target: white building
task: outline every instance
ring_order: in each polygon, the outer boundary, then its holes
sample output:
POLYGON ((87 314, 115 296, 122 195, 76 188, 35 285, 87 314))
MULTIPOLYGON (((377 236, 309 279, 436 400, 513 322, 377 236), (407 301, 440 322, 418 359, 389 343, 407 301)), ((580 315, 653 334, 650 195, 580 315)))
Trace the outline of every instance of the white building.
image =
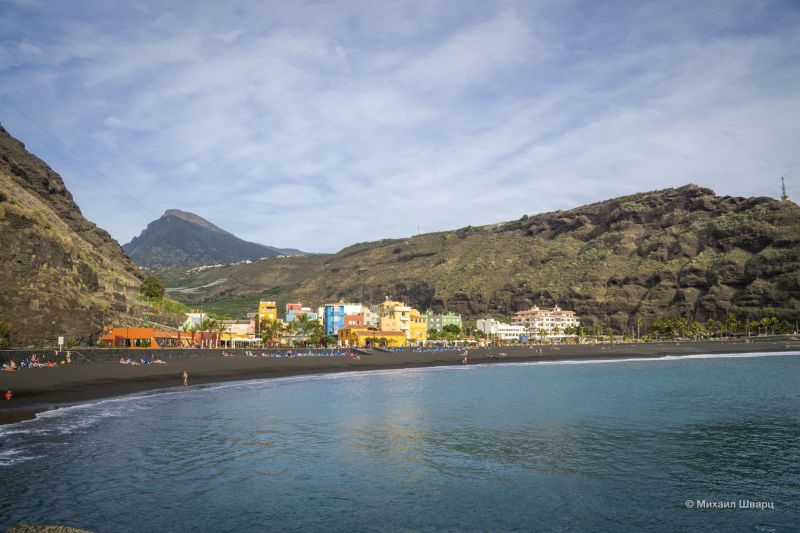
POLYGON ((187 331, 194 327, 199 328, 203 322, 208 319, 208 315, 204 313, 200 312, 194 312, 192 313, 185 313, 187 318, 182 325, 182 328, 187 331))
POLYGON ((370 328, 378 328, 379 324, 379 317, 378 313, 369 308, 364 306, 363 310, 358 314, 363 315, 364 326, 370 328))
POLYGON ((343 303, 344 311, 344 315, 357 315, 362 313, 364 306, 359 303, 343 303))
POLYGON ((477 329, 483 332, 489 337, 493 339, 506 340, 518 340, 527 333, 525 327, 518 325, 512 325, 500 322, 491 318, 489 319, 477 319, 477 329))
POLYGON ((517 312, 512 319, 513 324, 524 327, 529 335, 533 337, 559 338, 574 335, 566 335, 564 331, 568 328, 577 328, 580 324, 579 318, 575 315, 574 311, 561 310, 557 305, 552 310, 548 309, 544 309, 534 306, 531 309, 517 312))
POLYGON ((255 320, 247 320, 243 321, 237 320, 224 320, 220 322, 225 326, 224 333, 242 336, 255 335, 255 320))

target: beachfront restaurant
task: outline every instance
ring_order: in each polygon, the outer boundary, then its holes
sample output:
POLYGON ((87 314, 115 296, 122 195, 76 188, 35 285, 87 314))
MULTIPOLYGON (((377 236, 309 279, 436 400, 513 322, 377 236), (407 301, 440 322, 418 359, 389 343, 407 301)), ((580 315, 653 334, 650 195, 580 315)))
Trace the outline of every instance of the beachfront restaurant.
POLYGON ((214 348, 218 345, 216 332, 185 332, 143 327, 113 327, 99 340, 110 347, 134 348, 186 348, 190 347, 209 348, 214 348))
POLYGON ((165 348, 180 347, 185 345, 181 342, 189 339, 181 339, 180 332, 156 329, 152 328, 130 327, 113 327, 107 333, 102 336, 100 341, 111 347, 144 348, 165 348))

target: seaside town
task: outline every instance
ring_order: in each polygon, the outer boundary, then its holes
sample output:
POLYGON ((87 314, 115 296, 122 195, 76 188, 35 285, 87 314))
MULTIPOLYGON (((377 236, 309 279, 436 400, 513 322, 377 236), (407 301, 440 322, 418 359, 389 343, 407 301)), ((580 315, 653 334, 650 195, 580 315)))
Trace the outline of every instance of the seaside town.
POLYGON ((0 0, 0 479, 0 533, 460 531, 800 531, 800 149, 800 0, 690 2, 414 1, 182 1, 0 0))
POLYGON ((450 346, 469 345, 483 346, 489 343, 524 343, 540 341, 557 342, 577 338, 580 322, 575 313, 556 306, 551 309, 541 309, 537 306, 516 313, 509 324, 492 318, 480 318, 472 328, 466 326, 461 315, 451 312, 437 314, 430 309, 423 313, 405 302, 388 300, 376 305, 339 302, 311 308, 299 302, 286 304, 283 317, 279 317, 276 301, 260 301, 256 311, 249 314, 247 320, 222 320, 213 318, 203 312, 186 312, 186 320, 179 329, 153 325, 146 327, 110 327, 100 340, 101 344, 117 348, 250 348, 303 346, 307 345, 349 348, 396 348, 438 345, 450 346))

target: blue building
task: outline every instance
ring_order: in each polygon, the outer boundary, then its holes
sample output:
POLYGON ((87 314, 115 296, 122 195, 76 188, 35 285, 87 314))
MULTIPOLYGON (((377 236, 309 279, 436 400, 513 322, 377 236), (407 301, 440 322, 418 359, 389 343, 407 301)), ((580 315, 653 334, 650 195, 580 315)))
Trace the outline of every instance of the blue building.
POLYGON ((326 335, 338 335, 339 330, 344 328, 345 308, 345 304, 326 304, 324 312, 324 327, 326 335))

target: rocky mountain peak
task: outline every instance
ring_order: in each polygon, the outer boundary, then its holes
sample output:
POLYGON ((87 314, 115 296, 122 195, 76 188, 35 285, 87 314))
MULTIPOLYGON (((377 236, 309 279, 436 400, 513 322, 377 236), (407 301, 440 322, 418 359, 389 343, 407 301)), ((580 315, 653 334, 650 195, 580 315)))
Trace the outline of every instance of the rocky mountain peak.
POLYGON ((204 228, 226 234, 230 234, 202 217, 194 213, 180 210, 178 209, 167 209, 162 216, 162 218, 172 216, 197 225, 204 228))
POLYGON ((122 247, 139 265, 150 267, 165 267, 190 266, 237 262, 244 260, 254 260, 281 255, 295 255, 303 253, 294 249, 281 249, 245 241, 213 224, 202 217, 193 213, 175 209, 168 209, 160 218, 149 223, 143 232, 122 247))

